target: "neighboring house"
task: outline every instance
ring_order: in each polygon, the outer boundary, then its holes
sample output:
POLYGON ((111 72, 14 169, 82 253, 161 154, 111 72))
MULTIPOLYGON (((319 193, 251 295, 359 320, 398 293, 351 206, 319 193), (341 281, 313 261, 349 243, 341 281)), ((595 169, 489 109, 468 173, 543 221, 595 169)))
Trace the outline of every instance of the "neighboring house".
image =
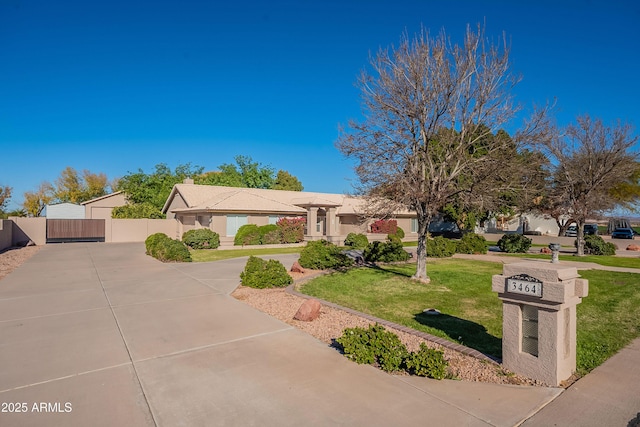
POLYGON ((126 205, 126 201, 125 192, 119 191, 83 202, 85 219, 107 219, 111 218, 113 208, 126 205))
POLYGON ((85 210, 83 206, 71 203, 64 202, 66 203, 51 204, 46 206, 45 210, 47 219, 85 219, 85 210))
POLYGON ((509 218, 500 217, 492 219, 486 222, 484 228, 479 228, 478 232, 485 233, 498 233, 509 232, 528 233, 544 235, 557 236, 559 232, 559 228, 554 218, 547 217, 531 213, 527 213, 509 218))
MULTIPOLYGON (((185 183, 174 186, 162 210, 169 219, 178 219, 178 236, 191 229, 208 228, 218 233, 221 237, 221 242, 230 243, 241 225, 250 224, 263 225, 276 223, 280 218, 305 217, 307 222, 305 233, 305 240, 315 240, 324 239, 340 244, 350 232, 367 233, 368 222, 363 217, 363 201, 359 198, 338 194, 243 188, 202 185, 195 185, 192 180, 185 180, 185 183)), ((394 218, 405 231, 407 239, 416 238, 417 225, 415 212, 397 212, 394 218)))

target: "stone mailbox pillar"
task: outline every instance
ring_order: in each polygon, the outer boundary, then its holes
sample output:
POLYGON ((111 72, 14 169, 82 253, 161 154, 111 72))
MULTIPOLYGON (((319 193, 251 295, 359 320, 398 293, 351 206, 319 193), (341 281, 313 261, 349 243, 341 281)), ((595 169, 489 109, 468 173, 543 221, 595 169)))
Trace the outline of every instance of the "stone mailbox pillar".
POLYGON ((503 275, 494 275, 492 281, 492 289, 503 302, 503 366, 511 371, 554 386, 567 379, 576 371, 576 307, 588 293, 588 280, 580 279, 576 267, 568 267, 558 264, 535 262, 504 264, 503 275))

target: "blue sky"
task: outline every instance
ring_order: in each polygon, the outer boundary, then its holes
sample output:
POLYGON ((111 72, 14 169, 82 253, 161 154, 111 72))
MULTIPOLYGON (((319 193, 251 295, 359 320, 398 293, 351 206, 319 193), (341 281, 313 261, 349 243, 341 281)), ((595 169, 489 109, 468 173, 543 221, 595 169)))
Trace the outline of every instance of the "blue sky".
POLYGON ((338 126, 360 115, 359 94, 353 82, 367 64, 369 53, 398 42, 402 32, 416 33, 422 25, 435 33, 444 28, 453 39, 460 39, 468 24, 486 23, 487 36, 497 39, 504 31, 511 43, 512 68, 524 78, 513 93, 525 108, 557 99, 557 121, 565 125, 585 112, 610 124, 617 119, 640 126, 640 3, 635 1, 545 0, 530 1, 472 0, 459 1, 377 0, 270 1, 118 0, 0 0, 0 184, 15 188, 9 209, 19 208, 24 191, 35 190, 42 180, 53 181, 66 166, 104 173, 111 179, 142 169, 149 173, 158 162, 172 166, 188 162, 213 170, 222 163, 232 163, 235 155, 248 155, 260 163, 291 172, 301 180, 306 190, 339 193, 351 191, 352 165, 334 147, 338 126))

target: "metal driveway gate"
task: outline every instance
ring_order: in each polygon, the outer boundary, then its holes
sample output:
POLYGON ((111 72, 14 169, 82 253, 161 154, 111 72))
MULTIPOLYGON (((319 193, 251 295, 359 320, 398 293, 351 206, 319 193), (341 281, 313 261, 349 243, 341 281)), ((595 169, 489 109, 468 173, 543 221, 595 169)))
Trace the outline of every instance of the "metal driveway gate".
POLYGON ((90 241, 101 242, 105 241, 105 219, 47 219, 46 224, 46 243, 73 242, 86 242, 90 241))

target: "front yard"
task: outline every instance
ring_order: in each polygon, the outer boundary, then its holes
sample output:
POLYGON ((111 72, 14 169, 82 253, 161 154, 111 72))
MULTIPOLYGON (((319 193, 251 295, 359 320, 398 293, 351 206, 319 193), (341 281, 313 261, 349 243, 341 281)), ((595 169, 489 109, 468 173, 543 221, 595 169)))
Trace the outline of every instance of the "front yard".
MULTIPOLYGON (((415 265, 411 264, 373 268, 361 268, 317 278, 303 285, 301 292, 447 339, 496 357, 501 357, 502 315, 501 303, 496 294, 491 291, 491 275, 502 273, 502 265, 497 263, 456 259, 429 259, 428 272, 432 282, 427 285, 416 282, 408 278, 415 272, 415 265), (422 310, 434 308, 443 313, 439 316, 425 315, 422 310)), ((592 370, 640 335, 640 320, 635 309, 640 305, 640 274, 593 270, 580 272, 583 277, 589 280, 589 294, 577 308, 577 365, 578 373, 582 375, 592 370)))

